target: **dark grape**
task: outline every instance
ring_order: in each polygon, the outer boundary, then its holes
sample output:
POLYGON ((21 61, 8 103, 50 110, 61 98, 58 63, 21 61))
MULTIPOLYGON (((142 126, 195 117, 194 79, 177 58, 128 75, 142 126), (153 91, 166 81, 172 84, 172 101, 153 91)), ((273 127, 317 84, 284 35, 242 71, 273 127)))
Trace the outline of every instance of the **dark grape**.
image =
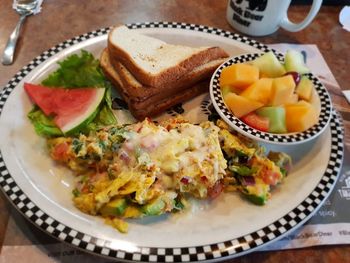
POLYGON ((301 77, 301 76, 298 72, 292 71, 285 73, 285 75, 291 75, 293 78, 296 85, 298 85, 300 81, 301 77))

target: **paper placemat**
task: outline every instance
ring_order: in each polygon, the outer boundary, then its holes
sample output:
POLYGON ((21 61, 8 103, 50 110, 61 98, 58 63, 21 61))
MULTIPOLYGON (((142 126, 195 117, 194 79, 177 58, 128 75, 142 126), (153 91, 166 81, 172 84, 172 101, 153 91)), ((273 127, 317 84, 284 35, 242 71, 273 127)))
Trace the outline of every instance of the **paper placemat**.
MULTIPOLYGON (((347 211, 350 206, 350 154, 345 146, 345 157, 342 170, 335 188, 323 205, 307 223, 288 235, 261 249, 265 251, 270 250, 277 250, 299 248, 320 245, 350 244, 350 213, 347 211)), ((4 241, 0 257, 0 263, 11 262, 19 262, 23 261, 23 255, 26 255, 26 263, 37 262, 92 262, 96 263, 111 262, 103 258, 87 254, 54 239, 34 227, 13 208, 11 214, 5 235, 4 241)), ((326 86, 332 88, 336 87, 340 90, 339 86, 316 45, 303 45, 275 44, 270 46, 284 53, 287 49, 296 49, 301 51, 306 58, 307 64, 326 86)))

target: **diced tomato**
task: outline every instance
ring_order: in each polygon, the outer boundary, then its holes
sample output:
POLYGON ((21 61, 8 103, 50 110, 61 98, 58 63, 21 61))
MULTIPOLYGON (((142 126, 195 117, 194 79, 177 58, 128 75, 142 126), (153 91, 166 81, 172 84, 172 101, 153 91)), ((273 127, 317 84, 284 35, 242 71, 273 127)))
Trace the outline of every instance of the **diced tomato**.
POLYGON ((208 182, 208 178, 205 176, 201 176, 200 178, 203 183, 204 183, 208 182))
POLYGON ((81 192, 85 194, 89 193, 89 185, 88 184, 84 184, 84 186, 82 188, 81 192))
POLYGON ((62 161, 66 161, 68 158, 68 154, 69 146, 67 142, 63 142, 58 144, 57 144, 53 150, 51 155, 54 160, 62 161))
POLYGON ((96 172, 91 178, 90 176, 90 181, 92 182, 101 181, 105 179, 106 178, 108 178, 108 176, 107 172, 98 172, 97 170, 97 174, 96 172))
POLYGON ((217 181, 219 182, 216 182, 214 186, 210 188, 208 188, 208 196, 213 199, 219 196, 223 190, 224 187, 222 182, 221 181, 217 181))
POLYGON ((272 186, 276 185, 279 181, 281 176, 278 172, 274 171, 271 171, 267 170, 267 171, 263 173, 262 178, 265 184, 272 185, 272 186))
POLYGON ((240 119, 248 125, 256 129, 264 132, 268 132, 269 128, 269 119, 265 117, 258 116, 257 114, 253 113, 249 113, 240 119))

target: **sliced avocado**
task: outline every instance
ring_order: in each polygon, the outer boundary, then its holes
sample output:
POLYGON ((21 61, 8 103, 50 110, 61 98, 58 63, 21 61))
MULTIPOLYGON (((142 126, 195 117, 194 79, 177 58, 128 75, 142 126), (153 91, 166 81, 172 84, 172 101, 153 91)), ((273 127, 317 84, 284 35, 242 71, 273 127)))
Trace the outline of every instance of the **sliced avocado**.
POLYGON ((238 151, 237 149, 235 154, 238 159, 238 163, 242 164, 246 164, 249 160, 252 157, 246 154, 246 153, 239 150, 238 151))
POLYGON ((174 200, 174 205, 173 209, 176 211, 184 210, 186 206, 186 200, 183 198, 178 198, 174 200))
POLYGON ((128 205, 127 200, 123 198, 116 198, 118 199, 114 199, 105 205, 100 209, 100 213, 103 215, 119 215, 117 216, 123 215, 128 205))
POLYGON ((141 207, 141 211, 145 214, 149 216, 154 215, 159 215, 163 213, 164 211, 165 205, 166 205, 164 201, 160 198, 159 198, 157 199, 156 199, 152 202, 148 204, 144 205, 141 207))
POLYGON ((283 175, 287 175, 290 170, 292 166, 292 157, 287 154, 282 152, 278 152, 270 151, 267 157, 276 164, 280 168, 283 175))
POLYGON ((227 168, 231 171, 236 173, 241 176, 250 176, 256 172, 256 168, 253 167, 251 168, 247 166, 241 165, 231 165, 227 168))
POLYGON ((266 204, 267 200, 267 196, 266 195, 260 196, 255 195, 251 194, 244 194, 244 195, 248 200, 257 205, 262 205, 266 204))
POLYGON ((242 186, 241 191, 248 200, 257 205, 265 205, 269 198, 269 186, 267 185, 261 185, 260 183, 260 187, 256 184, 254 185, 242 186))
POLYGON ((110 218, 112 217, 106 217, 105 219, 105 223, 112 226, 113 227, 122 233, 127 233, 128 231, 128 223, 121 219, 116 217, 110 218))

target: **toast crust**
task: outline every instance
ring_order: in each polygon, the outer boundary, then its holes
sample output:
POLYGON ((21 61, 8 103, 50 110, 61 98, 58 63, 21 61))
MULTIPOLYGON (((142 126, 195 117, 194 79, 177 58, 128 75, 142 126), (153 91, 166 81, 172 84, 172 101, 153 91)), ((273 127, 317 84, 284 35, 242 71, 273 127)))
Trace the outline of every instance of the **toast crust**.
POLYGON ((193 85, 198 82, 209 78, 214 71, 224 60, 224 59, 215 60, 200 67, 185 75, 180 79, 161 88, 152 87, 143 85, 133 78, 132 74, 118 61, 114 60, 114 63, 111 62, 107 48, 101 53, 101 66, 114 84, 120 86, 119 91, 125 94, 128 94, 131 103, 137 103, 138 105, 147 106, 149 103, 140 103, 147 100, 155 103, 165 98, 183 90, 193 85))
MULTIPOLYGON (((118 72, 110 63, 108 59, 108 53, 106 48, 102 53, 100 59, 100 64, 103 71, 106 76, 112 83, 128 106, 129 110, 134 117, 139 120, 142 120, 146 117, 155 116, 160 114, 171 107, 208 91, 209 82, 208 78, 212 73, 208 73, 207 79, 203 80, 200 82, 184 88, 180 86, 181 90, 174 90, 171 94, 168 92, 159 92, 159 89, 151 87, 148 89, 157 90, 157 92, 152 96, 147 96, 140 100, 135 99, 134 89, 130 87, 126 88, 125 84, 118 72)), ((149 88, 142 87, 143 91, 149 88)))
MULTIPOLYGON (((194 53, 190 56, 176 64, 163 69, 160 73, 154 74, 144 69, 137 64, 130 54, 115 43, 112 38, 113 30, 118 29, 118 27, 114 27, 110 32, 108 38, 108 51, 112 60, 112 61, 116 58, 127 68, 138 81, 146 86, 150 86, 159 88, 165 85, 178 80, 180 77, 196 68, 197 67, 210 61, 222 58, 227 58, 228 54, 222 49, 218 47, 194 48, 194 53)), ((170 45, 165 43, 165 45, 172 46, 176 46, 170 45)))
POLYGON ((120 76, 117 72, 113 67, 110 61, 109 56, 107 50, 107 48, 105 48, 102 52, 100 56, 100 66, 102 69, 107 78, 111 81, 114 86, 121 86, 123 85, 122 80, 120 76))
POLYGON ((216 68, 228 58, 228 54, 222 49, 218 47, 193 47, 169 44, 161 40, 145 35, 140 34, 135 30, 131 30, 124 26, 116 26, 109 32, 107 43, 107 47, 102 53, 100 59, 100 65, 107 78, 111 81, 121 96, 127 104, 129 110, 134 117, 140 120, 158 115, 171 107, 208 91, 209 83, 209 79, 216 68))
POLYGON ((180 103, 185 102, 201 94, 205 93, 208 89, 208 81, 202 81, 180 93, 174 94, 173 96, 164 99, 156 103, 151 103, 146 107, 141 107, 137 104, 128 105, 130 111, 135 118, 139 120, 143 120, 145 118, 150 116, 154 117, 160 114, 174 106, 180 103))
POLYGON ((188 73, 181 78, 173 82, 167 84, 160 88, 149 86, 143 86, 140 82, 135 83, 131 83, 129 78, 130 78, 128 70, 119 62, 115 61, 113 65, 120 78, 127 93, 132 94, 133 101, 138 102, 143 101, 152 97, 155 102, 171 95, 177 92, 180 92, 185 89, 193 85, 198 82, 209 78, 217 67, 223 62, 223 60, 219 60, 209 66, 198 71, 188 73))

